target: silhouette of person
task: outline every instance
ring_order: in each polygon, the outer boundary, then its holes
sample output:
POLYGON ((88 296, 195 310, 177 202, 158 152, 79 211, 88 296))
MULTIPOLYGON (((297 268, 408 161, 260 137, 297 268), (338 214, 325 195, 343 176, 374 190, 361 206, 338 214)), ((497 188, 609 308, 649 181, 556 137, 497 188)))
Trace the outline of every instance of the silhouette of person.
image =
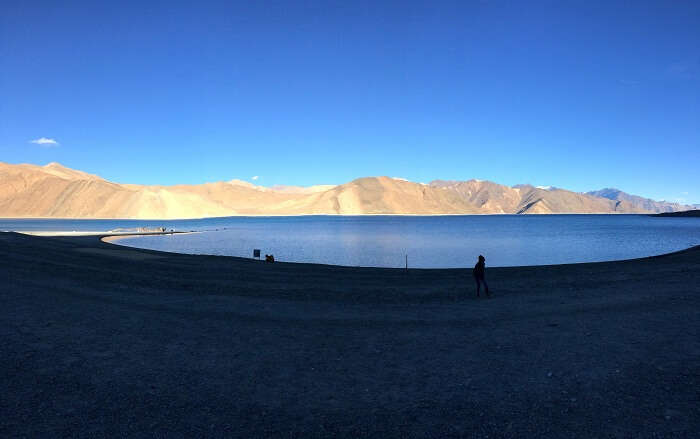
POLYGON ((479 255, 478 260, 474 267, 473 271, 473 275, 475 279, 477 288, 476 294, 479 298, 481 285, 483 283, 485 290, 486 295, 490 296, 488 285, 485 280, 485 259, 483 255, 479 255))

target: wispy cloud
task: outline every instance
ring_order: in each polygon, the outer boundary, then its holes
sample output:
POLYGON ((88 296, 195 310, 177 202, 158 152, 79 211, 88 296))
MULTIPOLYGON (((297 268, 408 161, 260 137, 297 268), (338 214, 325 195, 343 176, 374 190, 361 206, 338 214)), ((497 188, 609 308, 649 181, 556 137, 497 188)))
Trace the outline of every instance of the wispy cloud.
POLYGON ((43 137, 40 137, 40 138, 32 140, 29 141, 29 143, 37 144, 46 147, 58 146, 60 144, 55 139, 43 137))
POLYGON ((254 181, 259 179, 259 175, 258 177, 257 175, 250 178, 253 180, 254 180, 254 181))
POLYGON ((672 64, 667 67, 667 73, 672 77, 680 79, 696 79, 700 77, 700 58, 696 59, 687 59, 678 61, 672 64))

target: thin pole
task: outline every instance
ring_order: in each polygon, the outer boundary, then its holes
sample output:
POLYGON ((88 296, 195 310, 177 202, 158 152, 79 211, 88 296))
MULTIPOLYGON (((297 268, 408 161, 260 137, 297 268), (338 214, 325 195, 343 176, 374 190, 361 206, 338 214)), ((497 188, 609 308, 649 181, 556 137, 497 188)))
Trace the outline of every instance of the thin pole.
POLYGON ((405 268, 407 271, 408 267, 407 258, 407 253, 405 256, 405 268))

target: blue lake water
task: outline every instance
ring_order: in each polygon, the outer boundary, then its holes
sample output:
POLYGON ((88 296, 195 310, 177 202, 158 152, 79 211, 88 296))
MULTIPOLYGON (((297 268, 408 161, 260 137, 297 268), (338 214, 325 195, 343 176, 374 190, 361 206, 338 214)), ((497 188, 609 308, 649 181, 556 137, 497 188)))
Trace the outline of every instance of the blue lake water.
POLYGON ((254 248, 261 249, 262 254, 271 253, 280 261, 324 263, 353 266, 404 267, 407 254, 409 267, 433 268, 473 266, 478 255, 483 253, 489 266, 537 265, 615 260, 662 254, 700 244, 700 219, 653 217, 642 215, 478 215, 474 216, 312 216, 290 217, 235 217, 169 221, 111 220, 0 220, 0 230, 43 231, 105 231, 120 228, 161 227, 183 231, 202 231, 195 234, 123 238, 118 244, 174 252, 251 257, 254 248))

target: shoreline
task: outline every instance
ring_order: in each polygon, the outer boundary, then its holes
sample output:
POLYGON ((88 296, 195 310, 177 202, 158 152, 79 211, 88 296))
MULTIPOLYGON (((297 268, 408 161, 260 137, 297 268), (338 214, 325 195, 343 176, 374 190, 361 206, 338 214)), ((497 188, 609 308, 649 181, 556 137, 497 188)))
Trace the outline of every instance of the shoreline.
MULTIPOLYGON (((111 243, 125 248, 191 256, 210 256, 249 259, 248 257, 231 255, 220 255, 204 253, 191 253, 151 249, 143 247, 125 245, 116 243, 121 239, 125 238, 154 235, 190 234, 205 233, 200 231, 192 231, 194 232, 154 233, 150 234, 146 233, 142 233, 127 235, 89 235, 92 236, 100 236, 101 241, 107 243, 111 243)), ((592 261, 570 262, 558 264, 522 265, 496 266, 488 266, 490 268, 548 267, 587 264, 608 263, 631 261, 662 257, 684 252, 695 249, 700 249, 700 244, 696 244, 682 249, 669 252, 632 258, 597 261, 592 261)), ((397 267, 389 267, 354 265, 344 265, 315 262, 285 261, 279 260, 275 263, 318 265, 334 267, 351 268, 388 269, 405 270, 405 268, 397 267)), ((417 270, 460 270, 471 269, 471 267, 410 267, 410 269, 417 270)))
POLYGON ((647 216, 662 215, 651 213, 612 212, 590 213, 566 212, 560 213, 528 213, 524 214, 514 213, 456 213, 434 214, 383 214, 376 213, 368 214, 324 214, 320 213, 304 214, 277 214, 279 215, 265 214, 256 215, 252 214, 223 216, 201 217, 165 218, 122 218, 62 217, 0 217, 0 220, 52 220, 91 221, 188 221, 214 219, 229 218, 254 218, 303 217, 313 216, 326 217, 356 217, 395 216, 420 217, 463 216, 518 216, 525 217, 529 216, 566 215, 636 215, 647 216))
MULTIPOLYGON (((144 236, 174 235, 198 234, 199 233, 204 233, 200 231, 174 231, 170 232, 136 232, 132 233, 110 234, 112 233, 107 234, 103 233, 91 236, 100 236, 100 241, 107 243, 113 243, 125 238, 144 236)), ((131 248, 136 248, 134 247, 128 247, 131 248)))
MULTIPOLYGON (((113 243, 125 248, 184 255, 195 256, 206 256, 227 257, 249 259, 245 256, 225 255, 221 255, 205 253, 193 253, 151 249, 143 247, 119 244, 118 241, 124 238, 159 235, 190 234, 197 234, 211 231, 201 231, 179 232, 175 232, 137 233, 117 235, 107 234, 93 234, 89 236, 99 236, 101 241, 107 243, 113 243)), ((687 247, 668 252, 630 258, 595 261, 570 262, 550 264, 491 266, 489 268, 543 267, 573 265, 603 263, 609 263, 629 261, 660 257, 684 252, 696 248, 700 248, 700 244, 694 244, 687 247)), ((319 262, 287 261, 277 260, 278 263, 319 265, 335 267, 352 268, 385 269, 391 269, 404 270, 406 268, 357 265, 344 265, 319 262)), ((471 267, 414 267, 410 269, 421 270, 437 270, 466 269, 471 267)))
POLYGON ((98 231, 1 231, 0 233, 17 233, 30 236, 47 237, 59 237, 82 236, 97 236, 107 238, 112 237, 116 240, 127 237, 138 236, 166 235, 200 233, 201 232, 192 231, 148 232, 120 232, 98 231))
MULTIPOLYGON (((175 224, 159 223, 168 226, 164 232, 156 231, 151 232, 145 231, 137 231, 135 225, 139 225, 138 220, 133 220, 136 224, 119 224, 117 220, 112 223, 103 224, 104 227, 111 227, 113 230, 89 231, 30 230, 21 230, 16 232, 37 236, 101 236, 105 242, 116 242, 125 238, 159 235, 185 234, 211 232, 225 230, 231 226, 237 224, 236 219, 241 217, 227 217, 222 224, 214 222, 202 223, 180 224, 180 230, 175 229, 179 225, 175 224), (185 230, 189 228, 203 230, 185 230)), ((614 251, 609 251, 606 259, 595 259, 586 254, 573 254, 566 258, 539 257, 529 261, 520 261, 524 258, 501 258, 501 264, 520 264, 518 265, 492 265, 493 268, 502 267, 522 266, 523 262, 533 264, 532 266, 540 266, 562 264, 575 264, 595 262, 611 262, 624 260, 632 258, 640 258, 665 254, 663 247, 667 247, 667 251, 679 251, 700 244, 696 239, 683 239, 682 242, 673 241, 673 245, 658 245, 654 247, 661 247, 662 253, 656 253, 660 248, 641 248, 634 252, 614 251), (638 250, 649 250, 648 254, 638 250)), ((383 268, 382 266, 358 265, 356 260, 360 262, 362 258, 333 258, 325 260, 306 260, 288 261, 294 263, 312 263, 353 267, 383 268), (349 265, 338 265, 345 263, 349 265)), ((465 261, 455 261, 451 264, 439 265, 439 259, 427 260, 425 256, 421 260, 420 256, 421 252, 413 253, 418 256, 419 266, 414 268, 432 269, 453 268, 465 261)), ((169 249, 163 251, 194 255, 213 255, 217 253, 210 253, 207 248, 201 249, 169 249)), ((584 221, 584 215, 590 218, 590 221, 599 221, 589 216, 593 215, 602 221, 611 214, 570 214, 581 218, 577 221, 584 221)), ((149 249, 136 242, 124 246, 130 248, 149 249)), ((140 228, 159 230, 163 228, 142 223, 140 228)), ((471 217, 475 220, 476 215, 458 215, 466 221, 471 217)), ((399 268, 404 265, 390 264, 384 268, 399 268)), ((648 217, 650 215, 640 214, 625 214, 634 215, 638 218, 648 217)), ((331 218, 322 214, 317 221, 326 221, 322 218, 331 218)), ((361 221, 362 216, 347 216, 347 218, 356 218, 361 221)), ((296 216, 285 216, 281 218, 297 218, 296 216)), ((427 220, 436 216, 423 216, 427 220)), ((694 223, 687 225, 695 230, 694 223)), ((237 257, 247 257, 246 252, 237 257)), ((511 217, 520 216, 509 214, 505 217, 511 217)), ((513 217, 511 222, 520 222, 513 217)), ((74 224, 74 227, 79 228, 81 224, 74 224)), ((633 218, 629 220, 633 222, 639 221, 633 218)), ((563 217, 559 221, 564 221, 563 215, 555 215, 563 217)), ((611 218, 604 221, 612 221, 615 219, 611 218)), ((260 217, 244 217, 251 219, 260 217)), ((156 244, 154 250, 159 250, 156 244)), ((264 217, 268 218, 279 218, 281 217, 264 217)), ((619 220, 625 222, 624 218, 619 220)), ((151 241, 156 243, 161 241, 151 241)))

